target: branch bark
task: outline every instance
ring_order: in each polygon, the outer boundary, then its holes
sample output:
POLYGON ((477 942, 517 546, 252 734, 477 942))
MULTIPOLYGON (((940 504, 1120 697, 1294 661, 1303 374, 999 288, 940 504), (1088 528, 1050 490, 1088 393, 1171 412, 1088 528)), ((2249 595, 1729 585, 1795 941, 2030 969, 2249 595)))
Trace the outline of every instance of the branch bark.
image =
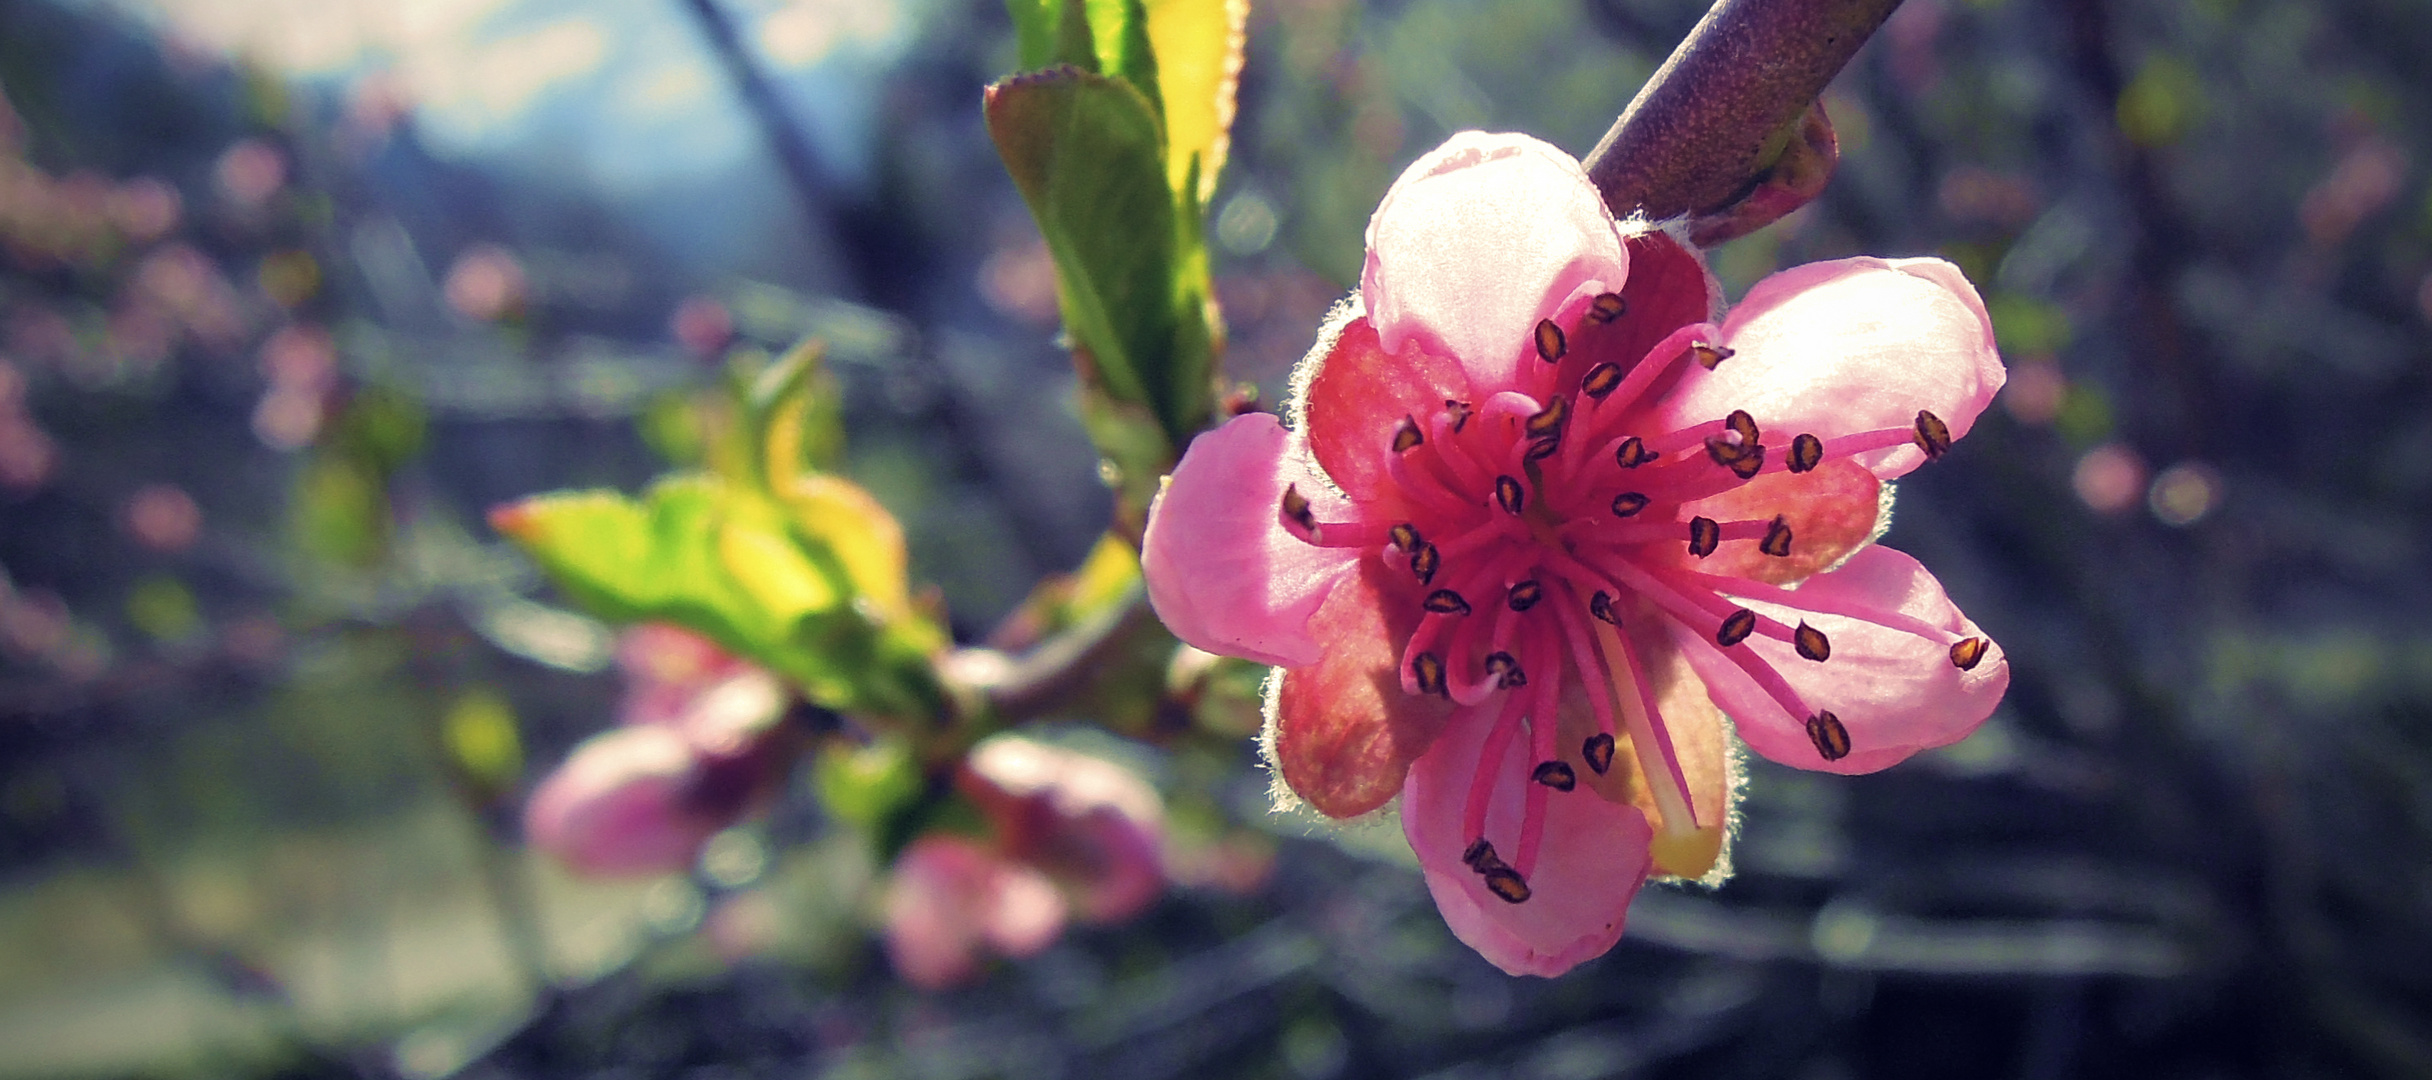
POLYGON ((1618 217, 1641 211, 1654 220, 1719 213, 1752 192, 1774 167, 1823 89, 1898 5, 1901 0, 1718 0, 1634 99, 1585 161, 1587 173, 1618 217))

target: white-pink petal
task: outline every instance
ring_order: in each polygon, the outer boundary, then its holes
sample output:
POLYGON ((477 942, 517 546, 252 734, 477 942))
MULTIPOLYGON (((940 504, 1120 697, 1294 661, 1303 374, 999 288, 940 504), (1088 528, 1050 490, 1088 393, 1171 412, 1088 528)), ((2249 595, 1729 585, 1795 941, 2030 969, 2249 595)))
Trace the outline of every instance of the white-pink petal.
MULTIPOLYGON (((1956 438, 1965 434, 2007 378, 1983 301, 1954 265, 1932 258, 1891 260, 1863 257, 1802 265, 1770 275, 1756 284, 1723 322, 1722 343, 1737 353, 1711 372, 1695 373, 1661 406, 1665 419, 1684 425, 1718 419, 1745 408, 1774 444, 1802 432, 1825 438, 1871 430, 1910 428, 1921 410, 1936 414, 1956 438)), ((1926 460, 1913 445, 1859 454, 1857 460, 1887 480, 1904 474, 1926 460)))
POLYGON ((1351 549, 1318 548, 1285 532, 1277 519, 1282 492, 1293 484, 1322 518, 1344 519, 1345 504, 1309 471, 1296 434, 1286 431, 1273 415, 1251 412, 1195 438, 1150 508, 1141 560, 1151 603, 1164 624, 1181 640, 1203 650, 1281 666, 1303 666, 1319 659, 1319 644, 1308 632, 1309 619, 1357 557, 1351 549))
POLYGON ((1713 644, 1711 629, 1674 627, 1676 640, 1717 706, 1733 718, 1740 737, 1761 756, 1796 767, 1846 774, 1880 771, 1922 750, 1954 743, 1972 733, 1999 704, 2009 681, 2006 657, 1992 644, 1974 667, 1963 671, 1952 663, 1949 646, 1963 638, 1987 636, 1954 605, 1932 574, 1909 555, 1877 545, 1859 551, 1837 570, 1811 577, 1796 591, 1797 602, 1821 609, 1889 611, 1939 630, 1932 638, 1839 615, 1746 600, 1744 606, 1794 627, 1803 620, 1828 635, 1830 658, 1820 663, 1799 656, 1791 645, 1758 634, 1737 645, 1769 663, 1804 701, 1809 712, 1831 710, 1848 733, 1849 754, 1837 760, 1824 760, 1808 733, 1806 714, 1791 715, 1713 644))
POLYGON ((1621 289, 1629 262, 1612 215, 1574 158, 1528 135, 1462 132, 1409 166, 1385 196, 1370 222, 1360 295, 1385 351, 1398 353, 1410 342, 1464 364, 1475 387, 1509 387, 1537 322, 1601 292, 1621 289))
MULTIPOLYGON (((1403 826, 1439 910, 1456 937, 1508 974, 1553 977, 1608 951, 1621 935, 1627 908, 1649 870, 1650 828, 1639 809, 1606 801, 1583 784, 1574 791, 1549 795, 1539 860, 1527 880, 1534 895, 1517 905, 1494 896, 1461 857, 1473 837, 1462 834, 1467 792, 1499 710, 1489 707, 1464 710, 1410 769, 1401 800, 1403 826)), ((1489 839, 1518 836, 1531 764, 1522 738, 1503 758, 1485 826, 1489 839)), ((1505 842, 1497 848, 1507 862, 1516 855, 1517 843, 1505 842)))

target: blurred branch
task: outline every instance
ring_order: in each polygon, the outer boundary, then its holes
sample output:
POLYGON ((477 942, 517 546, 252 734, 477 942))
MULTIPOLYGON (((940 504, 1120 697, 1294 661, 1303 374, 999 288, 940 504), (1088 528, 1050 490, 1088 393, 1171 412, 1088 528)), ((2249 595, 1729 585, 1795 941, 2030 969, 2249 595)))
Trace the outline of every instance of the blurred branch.
POLYGON ((1646 84, 1583 164, 1617 217, 1641 210, 1654 220, 1719 210, 1746 196, 1773 167, 1797 132, 1797 124, 1855 52, 1898 6, 1900 0, 1719 0, 1646 84))
POLYGON ((978 694, 1000 721, 1013 722, 1036 718, 1084 689, 1105 661, 1116 655, 1135 634, 1158 626, 1144 587, 1136 585, 1123 598, 1017 656, 983 646, 957 650, 944 666, 946 678, 978 694))

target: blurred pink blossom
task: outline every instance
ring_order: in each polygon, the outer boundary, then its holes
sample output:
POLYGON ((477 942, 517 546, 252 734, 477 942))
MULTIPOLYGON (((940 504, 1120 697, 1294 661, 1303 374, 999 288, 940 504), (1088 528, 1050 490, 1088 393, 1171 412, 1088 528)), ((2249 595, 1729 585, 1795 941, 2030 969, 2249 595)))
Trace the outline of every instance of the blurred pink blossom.
POLYGON ((1066 920, 1066 905, 1043 873, 1020 862, 1006 859, 978 842, 955 835, 933 833, 917 838, 899 856, 884 900, 885 940, 895 970, 908 982, 925 989, 941 989, 970 981, 979 975, 990 952, 1015 958, 1034 955, 1058 938, 1066 920))

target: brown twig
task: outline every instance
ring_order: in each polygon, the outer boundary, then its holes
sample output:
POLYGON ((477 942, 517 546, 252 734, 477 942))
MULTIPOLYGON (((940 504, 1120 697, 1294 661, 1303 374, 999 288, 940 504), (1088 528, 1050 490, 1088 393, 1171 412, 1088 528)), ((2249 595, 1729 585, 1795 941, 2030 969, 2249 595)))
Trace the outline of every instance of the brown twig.
POLYGON ((1720 211, 1748 194, 1773 167, 1800 120, 1834 76, 1895 9, 1901 0, 1719 0, 1647 83, 1585 161, 1587 172, 1617 216, 1640 210, 1655 220, 1720 211))

